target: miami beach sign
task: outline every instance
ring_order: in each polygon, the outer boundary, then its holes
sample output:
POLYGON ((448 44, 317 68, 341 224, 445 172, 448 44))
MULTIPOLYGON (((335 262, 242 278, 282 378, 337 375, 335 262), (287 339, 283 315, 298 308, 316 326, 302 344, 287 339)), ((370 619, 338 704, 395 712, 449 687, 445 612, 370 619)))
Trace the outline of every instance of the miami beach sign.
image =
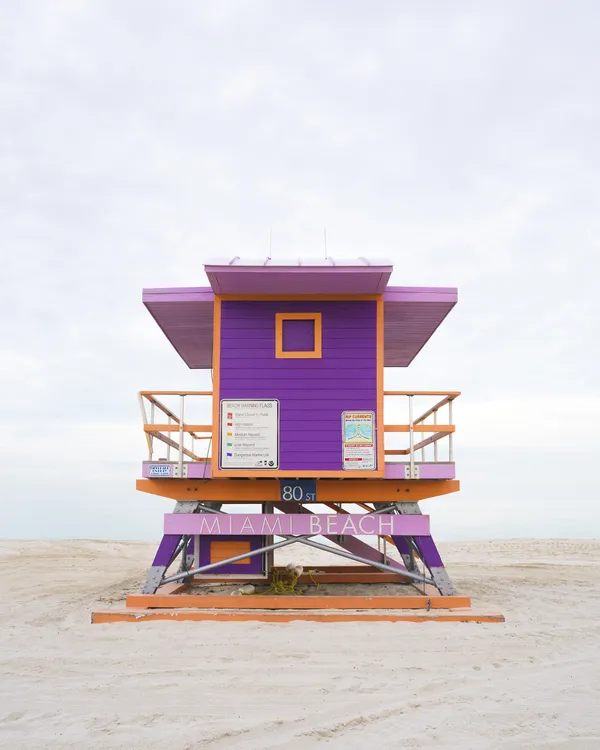
POLYGON ((165 514, 164 534, 207 535, 247 535, 260 536, 267 535, 290 536, 315 535, 333 536, 388 535, 415 536, 429 536, 429 516, 422 515, 368 514, 224 514, 165 514))

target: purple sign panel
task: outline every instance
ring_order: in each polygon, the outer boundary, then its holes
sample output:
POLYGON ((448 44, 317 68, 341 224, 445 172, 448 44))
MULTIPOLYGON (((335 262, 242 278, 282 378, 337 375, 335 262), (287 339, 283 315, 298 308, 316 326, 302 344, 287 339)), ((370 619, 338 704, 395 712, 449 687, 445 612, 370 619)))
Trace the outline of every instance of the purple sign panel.
POLYGON ((429 535, 429 516, 419 515, 365 514, 331 514, 165 514, 164 534, 209 535, 278 535, 282 536, 309 535, 378 535, 425 536, 429 535))

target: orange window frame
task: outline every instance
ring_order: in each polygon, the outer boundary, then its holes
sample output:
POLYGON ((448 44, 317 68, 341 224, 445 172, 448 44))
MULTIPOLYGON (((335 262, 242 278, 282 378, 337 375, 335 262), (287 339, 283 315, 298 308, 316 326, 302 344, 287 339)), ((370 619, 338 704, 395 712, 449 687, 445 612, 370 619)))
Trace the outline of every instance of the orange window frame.
POLYGON ((322 358, 322 313, 318 312, 312 313, 299 312, 295 313, 292 312, 288 313, 276 313, 275 320, 275 354, 276 358, 297 358, 301 359, 306 358, 322 358), (287 320, 312 320, 314 323, 314 351, 283 351, 283 323, 287 320))

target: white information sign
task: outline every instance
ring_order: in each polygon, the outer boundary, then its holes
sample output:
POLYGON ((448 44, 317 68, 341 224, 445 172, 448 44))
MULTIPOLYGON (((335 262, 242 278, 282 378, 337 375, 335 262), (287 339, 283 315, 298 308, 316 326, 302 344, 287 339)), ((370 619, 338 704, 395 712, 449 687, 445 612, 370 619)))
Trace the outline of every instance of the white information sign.
POLYGON ((376 470, 375 432, 374 427, 375 417, 374 412, 362 411, 355 412, 342 412, 343 470, 376 470))
POLYGON ((220 419, 220 468, 225 469, 258 469, 273 470, 279 468, 279 400, 222 400, 220 419))

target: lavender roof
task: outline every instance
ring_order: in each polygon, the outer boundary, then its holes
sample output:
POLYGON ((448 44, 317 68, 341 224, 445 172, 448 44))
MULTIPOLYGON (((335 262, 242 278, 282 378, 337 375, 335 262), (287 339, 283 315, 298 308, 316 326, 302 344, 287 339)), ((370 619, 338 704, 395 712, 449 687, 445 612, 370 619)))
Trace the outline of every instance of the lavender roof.
POLYGON ((370 260, 363 258, 348 260, 330 258, 324 259, 298 259, 293 261, 265 259, 260 260, 244 259, 237 257, 229 260, 216 260, 208 262, 204 268, 210 284, 215 293, 222 294, 368 294, 378 294, 383 292, 388 282, 394 266, 388 260, 370 260))

